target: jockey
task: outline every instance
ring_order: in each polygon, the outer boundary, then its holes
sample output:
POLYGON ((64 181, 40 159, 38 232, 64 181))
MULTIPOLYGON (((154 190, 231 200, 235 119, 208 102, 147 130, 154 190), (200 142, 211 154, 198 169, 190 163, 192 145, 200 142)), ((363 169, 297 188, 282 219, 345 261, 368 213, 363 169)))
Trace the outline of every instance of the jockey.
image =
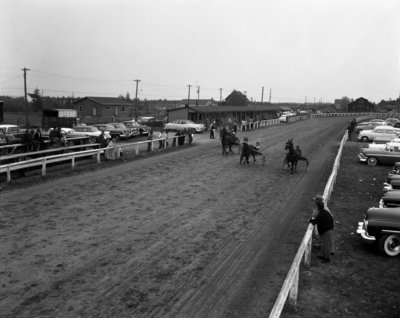
POLYGON ((305 159, 307 158, 303 157, 302 152, 302 150, 301 150, 299 145, 297 145, 295 150, 298 156, 299 160, 307 160, 305 159))

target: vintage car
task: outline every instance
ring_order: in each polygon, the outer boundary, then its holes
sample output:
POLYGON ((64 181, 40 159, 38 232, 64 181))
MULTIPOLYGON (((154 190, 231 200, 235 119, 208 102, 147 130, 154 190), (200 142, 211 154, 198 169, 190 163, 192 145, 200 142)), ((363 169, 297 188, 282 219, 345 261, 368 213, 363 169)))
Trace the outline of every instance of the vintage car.
POLYGON ((370 148, 371 147, 361 149, 358 155, 360 162, 365 162, 369 165, 374 165, 381 164, 385 165, 389 164, 392 165, 396 162, 400 161, 400 144, 396 143, 390 143, 390 142, 386 144, 384 148, 374 148, 376 147, 370 148))
POLYGON ((359 222, 357 232, 366 242, 376 242, 381 252, 389 256, 396 256, 400 254, 400 208, 369 208, 366 213, 363 221, 359 222))
POLYGON ((140 124, 137 122, 133 120, 128 121, 122 122, 124 123, 126 127, 133 129, 139 133, 135 135, 146 136, 149 134, 149 133, 151 129, 146 125, 140 124))
POLYGON ((176 131, 191 130, 197 133, 201 133, 205 131, 206 129, 205 125, 203 124, 199 124, 192 122, 194 121, 183 119, 179 119, 181 120, 176 120, 172 122, 168 123, 165 124, 164 129, 167 131, 176 131))
POLYGON ((378 126, 386 125, 379 122, 362 122, 358 124, 357 125, 354 130, 354 132, 358 134, 360 131, 365 130, 371 130, 378 126))
POLYGON ((383 126, 378 126, 371 130, 362 130, 358 135, 358 140, 364 142, 370 142, 374 141, 376 137, 380 137, 380 141, 383 142, 383 141, 388 142, 399 135, 400 135, 400 129, 392 127, 392 126, 385 125, 383 126))
POLYGON ((387 208, 400 207, 400 190, 394 190, 384 193, 384 194, 379 202, 379 207, 382 208, 387 208))
POLYGON ((386 120, 385 118, 385 123, 388 125, 392 126, 396 125, 394 124, 400 121, 400 120, 396 118, 387 118, 386 120))
POLYGON ((97 124, 91 125, 96 127, 100 130, 108 131, 111 136, 111 138, 122 139, 127 139, 133 136, 135 134, 133 134, 131 129, 126 127, 123 123, 109 123, 105 124, 97 124))

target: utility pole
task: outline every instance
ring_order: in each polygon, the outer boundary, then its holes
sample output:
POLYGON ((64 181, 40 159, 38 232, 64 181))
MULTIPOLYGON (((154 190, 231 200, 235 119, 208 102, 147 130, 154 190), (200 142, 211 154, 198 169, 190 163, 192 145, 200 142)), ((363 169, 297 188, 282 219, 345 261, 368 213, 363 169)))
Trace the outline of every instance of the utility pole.
POLYGON ((187 104, 189 107, 190 103, 190 90, 192 86, 193 85, 187 85, 188 89, 188 102, 187 104))
POLYGON ((220 94, 220 105, 222 102, 222 92, 223 88, 219 88, 220 94))
POLYGON ((26 126, 28 129, 30 125, 29 124, 28 105, 27 98, 26 75, 26 72, 29 71, 30 71, 30 69, 24 68, 22 70, 24 73, 24 97, 26 113, 26 126))
POLYGON ((270 87, 269 96, 269 103, 271 103, 271 92, 272 92, 270 87))
POLYGON ((307 105, 307 96, 305 96, 305 105, 307 105))
POLYGON ((140 81, 141 80, 138 79, 134 80, 136 83, 135 101, 135 106, 134 104, 135 110, 135 121, 137 121, 137 116, 138 100, 138 84, 140 81))
POLYGON ((263 103, 264 89, 264 87, 262 87, 262 92, 261 99, 261 103, 263 103))
POLYGON ((199 99, 200 95, 200 86, 197 86, 197 101, 196 105, 198 106, 199 105, 199 101, 200 97, 199 99))

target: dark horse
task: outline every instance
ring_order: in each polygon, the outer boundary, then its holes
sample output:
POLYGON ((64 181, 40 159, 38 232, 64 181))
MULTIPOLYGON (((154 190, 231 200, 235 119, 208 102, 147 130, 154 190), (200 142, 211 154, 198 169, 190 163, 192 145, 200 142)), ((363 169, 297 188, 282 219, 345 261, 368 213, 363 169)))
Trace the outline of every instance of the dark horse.
POLYGON ((229 131, 224 127, 225 128, 222 128, 220 132, 220 136, 222 148, 222 154, 224 155, 228 155, 233 152, 231 147, 235 145, 240 146, 240 142, 238 138, 231 132, 229 131))
POLYGON ((283 163, 283 170, 284 170, 286 165, 290 168, 291 172, 292 175, 295 170, 296 170, 298 161, 299 160, 299 156, 296 152, 294 148, 293 141, 293 139, 289 139, 286 143, 285 147, 286 155, 286 156, 283 163))
POLYGON ((294 149, 293 138, 286 142, 285 148, 286 154, 283 164, 283 170, 285 170, 286 164, 291 171, 291 175, 297 168, 297 164, 299 160, 303 160, 306 161, 306 169, 308 172, 309 168, 309 160, 300 154, 294 149))
POLYGON ((253 158, 253 163, 255 163, 257 154, 258 156, 262 156, 262 164, 264 167, 266 160, 266 156, 262 153, 259 150, 256 146, 247 143, 248 141, 246 137, 242 145, 242 149, 240 159, 240 164, 242 164, 242 161, 245 166, 246 162, 249 166, 249 157, 252 156, 253 158))

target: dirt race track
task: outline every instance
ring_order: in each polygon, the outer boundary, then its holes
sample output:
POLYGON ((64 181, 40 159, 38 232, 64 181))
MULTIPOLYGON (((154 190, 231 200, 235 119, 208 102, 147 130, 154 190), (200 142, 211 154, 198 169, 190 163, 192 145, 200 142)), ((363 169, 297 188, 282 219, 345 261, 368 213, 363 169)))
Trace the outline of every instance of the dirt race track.
POLYGON ((40 182, 28 186, 6 187, 0 193, 0 258, 0 305, 2 317, 265 317, 269 314, 306 228, 313 206, 310 199, 318 192, 323 192, 342 136, 349 118, 311 119, 287 125, 275 126, 238 134, 249 137, 250 144, 260 141, 267 158, 266 166, 262 166, 260 159, 251 167, 239 166, 239 155, 221 156, 220 140, 208 140, 206 136, 195 136, 195 145, 175 151, 168 150, 156 155, 74 175, 40 182), (306 173, 304 162, 299 162, 297 173, 291 176, 288 170, 282 171, 284 144, 290 137, 303 148, 303 154, 311 160, 310 172, 306 173))

